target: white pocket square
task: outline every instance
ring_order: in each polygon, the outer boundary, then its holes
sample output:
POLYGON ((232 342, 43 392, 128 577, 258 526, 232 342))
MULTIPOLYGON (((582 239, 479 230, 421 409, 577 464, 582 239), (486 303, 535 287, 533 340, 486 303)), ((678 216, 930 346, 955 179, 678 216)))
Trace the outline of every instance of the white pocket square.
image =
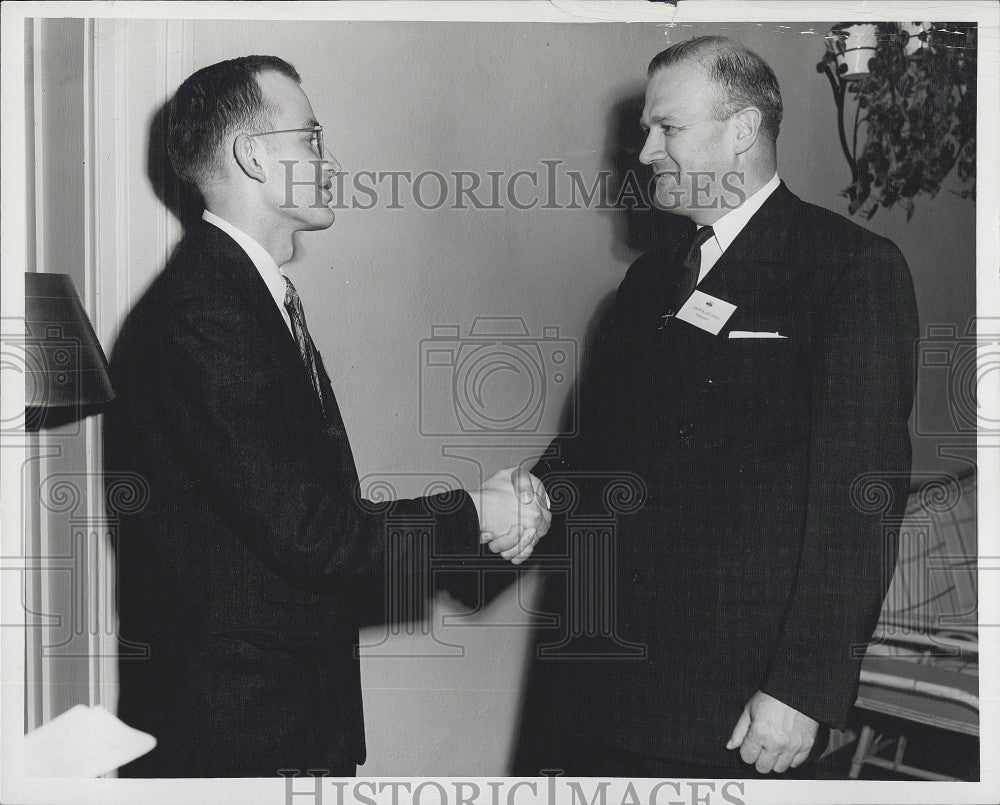
POLYGON ((733 339, 785 339, 788 337, 777 332, 766 332, 738 331, 729 331, 728 338, 733 339))

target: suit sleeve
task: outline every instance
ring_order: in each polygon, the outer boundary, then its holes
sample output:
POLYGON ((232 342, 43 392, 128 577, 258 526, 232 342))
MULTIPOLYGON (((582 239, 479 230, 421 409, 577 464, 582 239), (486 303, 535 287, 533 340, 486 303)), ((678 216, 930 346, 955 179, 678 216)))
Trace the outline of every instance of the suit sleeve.
POLYGON ((478 519, 473 502, 464 491, 378 505, 360 499, 353 463, 343 458, 349 447, 344 436, 340 451, 327 433, 320 435, 315 422, 289 409, 287 391, 266 356, 261 357, 259 339, 249 338, 244 309, 234 304, 213 300, 173 304, 164 320, 164 342, 156 352, 161 358, 158 420, 164 423, 165 435, 215 508, 253 552, 287 579, 324 586, 368 578, 379 572, 386 554, 387 520, 433 522, 435 551, 469 554, 478 551, 478 519))
POLYGON ((816 720, 836 728, 844 726, 857 695, 861 655, 874 630, 895 562, 895 544, 884 535, 885 524, 902 512, 908 489, 911 452, 908 423, 914 390, 914 345, 918 335, 917 313, 911 278, 902 253, 887 240, 870 239, 852 255, 833 289, 818 332, 821 341, 813 364, 808 499, 797 579, 784 620, 782 634, 762 690, 816 720), (868 481, 884 493, 885 506, 872 506, 862 487, 868 481))
MULTIPOLYGON (((566 501, 592 498, 587 471, 602 473, 610 469, 604 457, 608 429, 620 422, 621 408, 626 402, 623 397, 622 356, 625 329, 624 322, 628 315, 628 303, 636 272, 631 269, 614 294, 597 311, 592 331, 581 354, 583 358, 575 385, 575 397, 569 402, 575 406, 575 430, 571 433, 563 433, 553 440, 531 471, 544 482, 567 485, 572 489, 566 501), (595 449, 600 458, 595 464, 595 449)), ((551 531, 557 534, 565 533, 564 512, 560 508, 559 501, 553 500, 553 521, 551 531)), ((534 551, 538 557, 545 556, 554 543, 554 536, 547 536, 534 551)))

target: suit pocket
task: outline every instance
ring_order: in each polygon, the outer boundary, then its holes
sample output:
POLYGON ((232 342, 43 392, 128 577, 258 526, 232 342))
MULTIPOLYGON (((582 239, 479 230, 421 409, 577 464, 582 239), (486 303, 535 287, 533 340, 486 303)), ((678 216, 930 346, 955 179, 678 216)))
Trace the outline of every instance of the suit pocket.
POLYGON ((789 337, 785 339, 729 339, 722 341, 720 347, 723 378, 731 382, 738 381, 749 387, 755 384, 762 387, 774 387, 776 382, 791 369, 798 351, 797 346, 789 337))
POLYGON ((736 384, 735 392, 742 387, 754 393, 770 388, 777 390, 806 365, 811 347, 811 319, 808 314, 786 315, 756 315, 746 314, 721 332, 712 351, 715 371, 721 381, 736 384), (784 338, 729 338, 728 334, 734 331, 780 333, 784 338))
POLYGON ((712 352, 713 399, 717 402, 722 429, 729 447, 736 450, 745 449, 749 455, 779 451, 802 436, 807 425, 811 384, 812 316, 808 313, 774 315, 746 314, 729 329, 756 332, 779 332, 787 338, 728 338, 725 329, 712 352))
POLYGON ((808 350, 810 346, 813 314, 809 312, 765 313, 747 311, 733 317, 721 332, 719 338, 726 348, 744 349, 771 348, 776 352, 788 348, 796 350, 808 350), (730 338, 730 334, 735 332, 767 334, 776 333, 783 337, 762 337, 730 338))

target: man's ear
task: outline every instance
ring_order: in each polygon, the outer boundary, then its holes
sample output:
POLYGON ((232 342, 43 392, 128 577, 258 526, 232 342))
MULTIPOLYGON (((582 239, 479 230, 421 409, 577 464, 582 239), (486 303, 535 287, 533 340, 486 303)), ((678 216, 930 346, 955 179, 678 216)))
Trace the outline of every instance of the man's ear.
POLYGON ((759 136, 762 120, 762 114, 758 108, 750 106, 740 110, 735 114, 734 119, 736 125, 735 154, 742 154, 748 151, 754 144, 759 136))
POLYGON ((248 177, 262 183, 266 181, 266 172, 263 164, 259 157, 261 146, 253 138, 246 134, 241 134, 236 137, 233 145, 234 155, 238 165, 248 177))

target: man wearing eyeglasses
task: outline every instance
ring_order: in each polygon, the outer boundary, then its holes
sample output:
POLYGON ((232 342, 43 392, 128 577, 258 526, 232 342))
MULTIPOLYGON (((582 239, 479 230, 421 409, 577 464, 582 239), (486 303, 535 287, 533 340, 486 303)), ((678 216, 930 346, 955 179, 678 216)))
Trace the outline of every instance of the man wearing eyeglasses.
POLYGON ((121 662, 120 715, 125 722, 156 736, 157 749, 122 770, 123 776, 164 777, 270 776, 315 770, 352 776, 365 756, 358 644, 358 602, 383 595, 388 520, 431 529, 434 552, 477 556, 481 533, 491 550, 516 563, 525 559, 550 522, 541 485, 526 472, 501 470, 471 495, 461 491, 378 506, 361 500, 350 444, 322 358, 308 332, 302 301, 281 266, 292 257, 294 232, 325 229, 333 223, 331 181, 340 166, 323 147, 322 131, 294 68, 276 57, 251 55, 200 69, 180 86, 169 108, 167 150, 177 174, 197 187, 206 203, 203 219, 188 232, 164 271, 130 315, 111 361, 119 396, 107 422, 109 467, 140 473, 150 485, 149 505, 121 524, 118 552, 121 635, 128 645, 121 662))

